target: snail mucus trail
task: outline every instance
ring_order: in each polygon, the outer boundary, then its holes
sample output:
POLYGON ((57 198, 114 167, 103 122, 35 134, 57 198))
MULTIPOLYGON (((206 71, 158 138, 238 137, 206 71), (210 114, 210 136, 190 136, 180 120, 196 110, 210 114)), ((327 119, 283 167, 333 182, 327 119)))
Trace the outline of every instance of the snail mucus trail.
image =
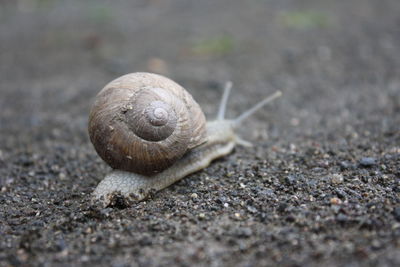
MULTIPOLYGON (((106 112, 114 112, 118 114, 113 116, 109 123, 113 123, 121 111, 115 107, 119 104, 111 101, 111 109, 104 111, 102 110, 98 111, 100 124, 93 123, 95 115, 93 109, 97 109, 97 104, 99 101, 103 105, 106 98, 97 100, 92 108, 89 120, 89 134, 98 154, 114 169, 99 183, 93 194, 93 198, 101 201, 104 205, 108 205, 113 197, 117 194, 129 200, 138 201, 142 200, 157 191, 161 190, 178 181, 189 174, 196 172, 208 166, 212 160, 226 155, 230 153, 236 145, 250 146, 252 144, 242 139, 236 134, 236 130, 242 126, 243 121, 267 104, 276 98, 280 97, 282 93, 278 91, 258 103, 234 119, 225 119, 225 114, 232 83, 227 81, 221 100, 217 116, 215 120, 206 122, 200 125, 191 126, 198 136, 188 138, 197 144, 192 147, 188 146, 187 151, 177 157, 169 167, 154 171, 154 173, 147 174, 149 167, 142 169, 138 169, 139 173, 128 170, 127 164, 122 164, 121 170, 113 161, 109 162, 111 157, 116 157, 109 150, 114 149, 113 145, 103 142, 102 130, 106 129, 114 131, 114 125, 104 126, 100 123, 107 123, 107 120, 102 117, 106 112), (96 147, 97 140, 102 140, 96 147), (106 152, 102 150, 105 146, 106 152)), ((160 75, 145 73, 134 73, 123 76, 119 78, 139 79, 140 83, 144 88, 144 92, 152 90, 142 84, 142 80, 146 83, 155 84, 156 88, 161 87, 160 90, 163 90, 164 82, 179 86, 171 80, 160 75), (163 79, 161 83, 157 83, 158 79, 163 79), (157 80, 147 82, 153 78, 157 80)), ((185 90, 182 94, 190 100, 185 102, 190 102, 198 109, 198 105, 185 90)), ((200 114, 195 114, 198 120, 205 118, 200 108, 200 114)), ((164 111, 155 109, 163 120, 164 111)), ((140 155, 135 155, 134 153, 127 156, 131 159, 136 156, 140 159, 140 155)), ((110 83, 111 84, 116 81, 118 85, 123 84, 117 79, 110 83)), ((131 109, 134 105, 123 106, 131 109)), ((125 135, 121 142, 126 142, 125 135)), ((179 117, 174 123, 179 123, 179 117)), ((115 142, 114 138, 109 139, 115 142)), ((169 109, 168 104, 165 109, 169 109)), ((126 151, 125 146, 122 151, 126 151)), ((151 163, 150 168, 155 163, 151 163)), ((163 97, 164 92, 160 93, 163 97)), ((183 130, 184 126, 178 132, 183 130)), ((129 132, 129 136, 133 135, 129 132)))

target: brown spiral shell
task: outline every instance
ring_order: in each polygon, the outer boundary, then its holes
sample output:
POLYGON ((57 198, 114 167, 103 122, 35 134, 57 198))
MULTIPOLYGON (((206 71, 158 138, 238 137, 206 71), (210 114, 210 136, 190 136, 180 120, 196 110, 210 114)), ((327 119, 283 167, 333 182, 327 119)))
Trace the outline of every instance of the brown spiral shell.
POLYGON ((90 112, 88 128, 90 139, 100 157, 113 168, 148 175, 153 175, 171 166, 190 149, 206 142, 206 122, 205 117, 200 107, 185 89, 170 79, 156 74, 146 73, 131 73, 118 78, 106 85, 98 94, 90 112))

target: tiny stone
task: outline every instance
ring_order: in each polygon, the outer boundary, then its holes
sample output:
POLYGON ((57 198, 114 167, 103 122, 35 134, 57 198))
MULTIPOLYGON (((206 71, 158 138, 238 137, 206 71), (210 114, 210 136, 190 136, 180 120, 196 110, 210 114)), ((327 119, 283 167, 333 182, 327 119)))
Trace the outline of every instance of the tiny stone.
POLYGON ((280 203, 278 207, 277 208, 278 213, 279 212, 283 212, 287 209, 288 205, 285 203, 280 203))
POLYGON ((370 167, 376 164, 376 159, 372 157, 365 157, 360 160, 360 165, 364 167, 370 167))
POLYGON ((201 219, 204 219, 205 218, 205 214, 203 213, 201 213, 197 216, 201 219))
POLYGON ((330 203, 333 205, 340 205, 341 204, 341 200, 338 198, 334 197, 330 199, 330 203))
POLYGON ((192 193, 191 196, 191 198, 195 198, 194 199, 198 198, 198 197, 197 193, 192 193))
POLYGON ((368 176, 362 176, 361 178, 361 182, 362 180, 365 184, 366 183, 370 182, 370 177, 368 176))
POLYGON ((236 233, 238 237, 244 237, 248 238, 248 237, 252 236, 253 233, 251 229, 249 228, 240 228, 242 229, 238 229, 237 233, 236 233))
POLYGON ((339 174, 333 174, 331 178, 332 182, 332 183, 337 184, 339 184, 343 182, 343 175, 339 174))
POLYGON ((62 250, 59 254, 59 256, 63 258, 67 257, 69 253, 68 249, 66 249, 62 250))
POLYGON ((377 249, 379 249, 381 247, 381 243, 377 240, 373 240, 372 243, 372 248, 377 249))
POLYGON ((289 186, 290 185, 295 185, 297 181, 297 177, 294 175, 288 175, 285 179, 285 184, 289 186))
POLYGON ((258 211, 255 207, 251 206, 247 206, 247 210, 252 213, 257 213, 258 211))
POLYGON ((350 163, 346 161, 342 161, 341 163, 340 161, 340 166, 341 170, 343 170, 351 168, 351 163, 350 163))
POLYGON ((26 262, 28 259, 29 258, 28 255, 24 249, 19 249, 18 251, 17 249, 17 254, 19 259, 24 262, 26 262))
POLYGON ((339 214, 336 219, 337 219, 338 222, 343 223, 347 221, 348 220, 346 215, 342 214, 339 214))
POLYGON ((342 199, 346 197, 347 194, 346 193, 343 189, 337 188, 335 191, 336 195, 340 198, 342 198, 342 199))

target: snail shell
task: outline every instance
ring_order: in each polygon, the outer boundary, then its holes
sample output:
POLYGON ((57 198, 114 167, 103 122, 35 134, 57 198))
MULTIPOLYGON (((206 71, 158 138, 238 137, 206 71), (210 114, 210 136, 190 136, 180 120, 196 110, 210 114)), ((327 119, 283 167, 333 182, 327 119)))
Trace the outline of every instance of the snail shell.
POLYGON ((113 168, 145 175, 154 175, 171 166, 189 150, 207 141, 206 132, 206 122, 205 117, 200 107, 185 89, 170 79, 156 74, 144 73, 131 73, 118 78, 106 85, 97 95, 89 116, 89 133, 90 139, 100 157, 113 168))

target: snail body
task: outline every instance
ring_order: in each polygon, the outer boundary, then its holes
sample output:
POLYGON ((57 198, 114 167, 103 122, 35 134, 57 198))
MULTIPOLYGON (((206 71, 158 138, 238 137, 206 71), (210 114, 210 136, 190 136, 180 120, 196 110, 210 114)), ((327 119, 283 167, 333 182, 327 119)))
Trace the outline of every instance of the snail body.
POLYGON ((89 136, 99 156, 114 169, 101 181, 93 193, 93 197, 102 201, 106 206, 114 194, 118 193, 129 199, 142 200, 153 192, 161 190, 190 174, 200 170, 208 166, 212 160, 229 154, 238 143, 247 146, 251 144, 241 139, 235 132, 243 120, 248 117, 267 103, 280 96, 280 91, 260 102, 234 120, 228 120, 224 118, 227 101, 232 83, 227 83, 220 105, 217 120, 206 122, 205 117, 199 106, 185 90, 173 81, 159 75, 147 73, 133 73, 121 77, 108 84, 97 96, 89 117, 89 136), (138 102, 137 96, 141 96, 145 103, 138 102), (142 129, 150 125, 150 130, 142 129), (159 132, 166 129, 166 134, 159 132), (156 134, 149 131, 156 130, 156 134))

